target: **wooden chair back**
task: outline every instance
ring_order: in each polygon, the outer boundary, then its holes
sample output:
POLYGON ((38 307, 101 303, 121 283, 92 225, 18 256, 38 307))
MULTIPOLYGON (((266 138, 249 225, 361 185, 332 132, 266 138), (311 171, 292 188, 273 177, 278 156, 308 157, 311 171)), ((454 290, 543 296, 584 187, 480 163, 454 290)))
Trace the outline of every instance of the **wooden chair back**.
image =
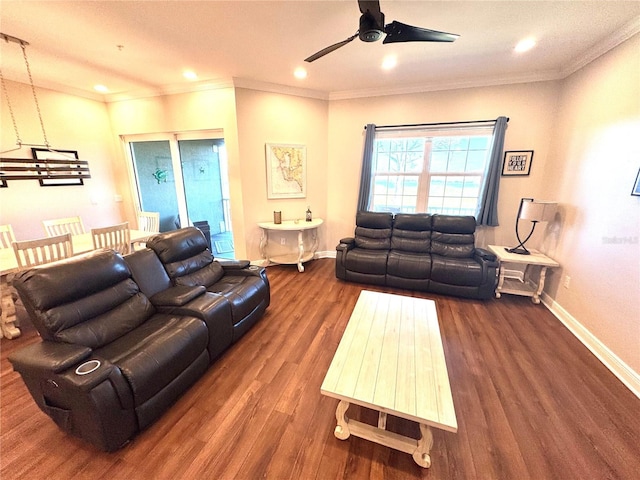
POLYGON ((78 215, 74 217, 69 217, 42 221, 47 236, 54 236, 69 233, 72 235, 79 235, 85 233, 85 229, 82 220, 78 215))
POLYGON ((66 234, 38 239, 22 241, 14 241, 12 245, 14 250, 19 269, 21 270, 71 257, 73 253, 71 234, 67 233, 66 234))
POLYGON ((160 221, 159 212, 144 212, 142 211, 138 213, 138 230, 155 233, 159 233, 160 221))
POLYGON ((131 253, 131 247, 129 226, 128 221, 120 224, 99 228, 95 228, 91 229, 92 238, 95 249, 102 248, 108 248, 116 251, 123 255, 131 253))
POLYGON ((15 238, 13 230, 10 224, 0 225, 0 248, 12 248, 12 243, 15 242, 15 238))

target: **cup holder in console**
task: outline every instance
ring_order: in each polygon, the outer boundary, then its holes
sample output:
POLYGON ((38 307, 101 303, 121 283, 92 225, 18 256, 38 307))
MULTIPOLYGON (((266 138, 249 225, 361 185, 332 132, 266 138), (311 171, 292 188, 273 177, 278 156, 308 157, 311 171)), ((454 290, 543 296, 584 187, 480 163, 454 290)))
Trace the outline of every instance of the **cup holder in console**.
POLYGON ((98 369, 101 365, 101 361, 93 359, 95 360, 90 360, 78 366, 74 372, 78 375, 85 375, 93 372, 98 369))

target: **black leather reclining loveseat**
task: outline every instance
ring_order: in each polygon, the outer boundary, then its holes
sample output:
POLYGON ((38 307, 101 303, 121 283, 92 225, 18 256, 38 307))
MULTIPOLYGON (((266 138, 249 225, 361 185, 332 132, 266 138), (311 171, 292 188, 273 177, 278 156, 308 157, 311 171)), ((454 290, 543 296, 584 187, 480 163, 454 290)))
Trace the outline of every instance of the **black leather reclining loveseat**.
POLYGON ((187 389, 202 375, 219 355, 246 332, 264 313, 270 302, 270 286, 264 269, 249 265, 247 261, 220 263, 214 260, 202 233, 193 227, 154 236, 147 243, 148 248, 123 257, 111 250, 104 249, 18 273, 13 282, 42 340, 10 355, 9 360, 22 377, 37 405, 63 429, 88 441, 102 450, 110 451, 121 447, 139 431, 151 424, 187 389))
POLYGON ((336 277, 343 280, 480 299, 488 299, 494 294, 498 264, 496 256, 486 250, 475 247, 475 218, 471 216, 461 216, 418 214, 396 214, 377 212, 357 212, 355 237, 343 238, 337 247, 335 270, 336 277))

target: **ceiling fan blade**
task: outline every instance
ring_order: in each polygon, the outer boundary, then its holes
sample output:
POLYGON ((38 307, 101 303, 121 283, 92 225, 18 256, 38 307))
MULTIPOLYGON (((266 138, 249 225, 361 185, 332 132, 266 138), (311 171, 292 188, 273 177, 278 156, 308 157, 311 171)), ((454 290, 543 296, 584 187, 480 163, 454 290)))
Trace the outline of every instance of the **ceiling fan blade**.
POLYGON ((342 41, 327 47, 321 50, 305 59, 305 62, 312 62, 330 53, 347 44, 353 40, 358 36, 357 31, 354 35, 342 41))
POLYGON ((360 11, 364 16, 368 11, 375 21, 380 27, 381 30, 384 25, 384 17, 380 9, 380 5, 379 0, 358 0, 358 2, 360 11))
POLYGON ((409 42, 419 41, 430 42, 454 42, 460 35, 431 30, 404 24, 400 22, 394 21, 385 27, 385 32, 387 35, 382 43, 409 42))

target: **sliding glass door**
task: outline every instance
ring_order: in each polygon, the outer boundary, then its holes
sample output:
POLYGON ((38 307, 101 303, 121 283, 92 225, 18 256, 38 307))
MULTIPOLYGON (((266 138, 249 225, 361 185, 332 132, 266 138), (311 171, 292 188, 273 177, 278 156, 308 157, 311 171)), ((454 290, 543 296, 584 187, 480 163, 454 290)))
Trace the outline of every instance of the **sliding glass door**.
POLYGON ((213 135, 200 133, 194 134, 157 135, 152 137, 131 136, 125 138, 131 160, 140 210, 146 211, 156 211, 160 213, 160 230, 164 232, 191 225, 200 228, 210 242, 211 248, 215 256, 225 258, 234 258, 230 210, 226 152, 223 138, 213 135))

